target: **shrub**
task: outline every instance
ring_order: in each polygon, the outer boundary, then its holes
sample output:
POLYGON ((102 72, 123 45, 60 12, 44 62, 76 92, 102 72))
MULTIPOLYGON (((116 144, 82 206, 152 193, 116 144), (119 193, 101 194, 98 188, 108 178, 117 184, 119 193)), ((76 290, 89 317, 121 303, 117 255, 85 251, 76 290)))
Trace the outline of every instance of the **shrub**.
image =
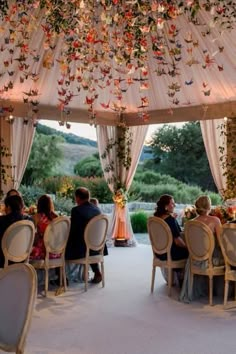
POLYGON ((98 199, 100 203, 112 203, 112 194, 104 178, 94 178, 91 182, 90 193, 91 191, 91 197, 94 197, 98 199))
POLYGON ((183 184, 183 183, 172 177, 168 175, 157 173, 153 171, 141 171, 139 170, 135 176, 135 181, 143 182, 145 184, 154 184, 152 185, 161 184, 171 184, 176 185, 183 184))
POLYGON ((149 215, 143 211, 139 210, 141 211, 134 212, 136 213, 131 214, 131 222, 132 228, 134 233, 147 233, 147 219, 149 215))
POLYGON ((74 173, 82 177, 101 177, 103 174, 99 157, 94 156, 91 156, 87 157, 78 162, 74 167, 74 173))
POLYGON ((72 207, 76 205, 70 200, 72 199, 56 197, 54 203, 55 211, 59 214, 61 215, 65 215, 70 216, 72 207))
POLYGON ((63 197, 70 196, 74 189, 73 180, 72 182, 72 177, 62 176, 57 176, 55 177, 51 177, 43 180, 41 183, 42 188, 48 193, 51 194, 59 195, 63 197))
POLYGON ((89 189, 92 196, 98 198, 100 203, 108 203, 112 202, 112 194, 110 191, 104 178, 100 177, 91 178, 85 177, 85 178, 78 176, 69 177, 63 176, 56 177, 51 177, 42 181, 41 185, 47 193, 56 195, 60 198, 67 198, 73 201, 74 199, 74 194, 75 190, 79 187, 84 187, 89 189))
POLYGON ((33 204, 36 204, 40 196, 46 193, 45 190, 37 186, 29 186, 21 185, 21 187, 19 189, 22 195, 25 205, 28 207, 33 204))
POLYGON ((220 195, 212 192, 208 193, 205 193, 210 197, 212 204, 213 205, 221 205, 222 203, 222 199, 220 195))

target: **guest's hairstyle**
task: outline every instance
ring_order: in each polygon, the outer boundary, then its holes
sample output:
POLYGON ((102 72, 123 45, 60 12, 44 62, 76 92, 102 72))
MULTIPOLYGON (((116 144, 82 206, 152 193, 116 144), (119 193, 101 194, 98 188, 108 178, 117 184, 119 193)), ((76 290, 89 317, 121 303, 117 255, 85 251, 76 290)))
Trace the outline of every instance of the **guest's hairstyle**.
POLYGON ((16 195, 21 196, 21 194, 15 189, 11 189, 6 193, 6 197, 8 197, 16 195))
POLYGON ((19 212, 21 213, 24 207, 24 205, 22 197, 18 195, 11 195, 13 196, 6 197, 4 201, 5 205, 5 207, 10 207, 12 213, 13 212, 19 212))
POLYGON ((88 201, 90 198, 90 193, 88 189, 84 187, 79 187, 75 192, 75 197, 77 197, 81 200, 84 201, 88 201))
POLYGON ((46 195, 42 195, 38 200, 37 205, 37 212, 40 214, 45 214, 49 220, 51 220, 53 219, 52 214, 54 214, 54 207, 53 202, 50 196, 46 195))
POLYGON ((99 202, 97 198, 90 198, 89 202, 90 200, 90 204, 91 203, 95 205, 96 206, 100 205, 99 204, 99 202))
POLYGON ((209 197, 205 195, 201 195, 203 196, 198 197, 196 201, 195 202, 196 211, 198 215, 201 215, 205 214, 211 210, 211 201, 209 197))
POLYGON ((167 214, 166 206, 169 205, 170 201, 174 198, 170 195, 167 194, 163 195, 162 195, 156 203, 156 207, 155 211, 154 216, 160 217, 165 214, 167 214))

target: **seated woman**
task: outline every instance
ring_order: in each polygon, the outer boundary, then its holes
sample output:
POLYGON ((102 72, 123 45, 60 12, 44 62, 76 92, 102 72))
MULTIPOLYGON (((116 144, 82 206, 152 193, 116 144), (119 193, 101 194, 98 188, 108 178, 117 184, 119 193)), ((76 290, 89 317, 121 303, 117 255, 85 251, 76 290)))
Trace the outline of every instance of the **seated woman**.
MULTIPOLYGON (((224 264, 224 260, 221 251, 218 241, 219 236, 220 238, 221 227, 221 223, 219 219, 215 216, 211 216, 209 215, 211 208, 211 201, 209 197, 205 195, 202 195, 196 200, 195 205, 198 216, 192 220, 200 221, 209 227, 213 233, 215 237, 215 247, 212 258, 213 265, 218 266, 224 264)), ((194 277, 193 287, 191 287, 191 282, 190 265, 188 260, 185 268, 185 272, 183 284, 181 291, 180 297, 180 301, 189 303, 194 299, 196 299, 202 296, 207 296, 208 292, 208 281, 207 277, 200 276, 196 275, 194 277)), ((223 292, 223 281, 221 284, 218 276, 213 284, 218 288, 218 294, 221 289, 223 292)), ((207 266, 206 261, 199 261, 196 265, 204 269, 207 266)))
MULTIPOLYGON (((25 220, 31 220, 32 222, 32 218, 28 216, 23 214, 24 203, 23 202, 22 198, 18 195, 14 195, 12 196, 6 197, 4 201, 5 207, 5 215, 0 216, 0 244, 4 233, 9 226, 14 223, 18 221, 25 220)), ((5 261, 4 257, 1 246, 0 248, 0 268, 4 266, 4 261, 5 261)))
POLYGON ((195 203, 196 211, 198 215, 194 220, 199 221, 205 224, 210 228, 212 232, 215 237, 215 248, 213 254, 213 265, 217 265, 224 264, 223 256, 222 255, 218 240, 220 236, 221 230, 221 222, 219 218, 218 217, 209 215, 209 214, 211 210, 211 201, 209 197, 205 195, 202 195, 197 199, 195 203))
MULTIPOLYGON (((54 207, 52 199, 47 195, 43 195, 38 199, 37 206, 37 213, 34 218, 34 220, 36 228, 36 232, 35 239, 33 247, 30 258, 31 260, 38 259, 43 259, 45 258, 46 252, 44 244, 44 233, 47 227, 51 221, 57 217, 57 215, 54 211, 54 207)), ((61 255, 50 254, 50 259, 59 258, 60 256, 61 255)))
POLYGON ((20 192, 15 189, 11 189, 6 193, 6 197, 12 196, 16 195, 21 196, 20 192))
MULTIPOLYGON (((173 216, 175 204, 173 197, 169 195, 162 195, 157 202, 156 210, 154 215, 163 219, 167 223, 170 228, 173 238, 173 242, 171 248, 171 256, 172 260, 177 260, 186 259, 188 256, 188 251, 186 247, 185 243, 181 237, 180 238, 181 231, 180 227, 175 217, 173 216)), ((162 255, 157 255, 158 258, 162 260, 167 260, 167 254, 162 255)))

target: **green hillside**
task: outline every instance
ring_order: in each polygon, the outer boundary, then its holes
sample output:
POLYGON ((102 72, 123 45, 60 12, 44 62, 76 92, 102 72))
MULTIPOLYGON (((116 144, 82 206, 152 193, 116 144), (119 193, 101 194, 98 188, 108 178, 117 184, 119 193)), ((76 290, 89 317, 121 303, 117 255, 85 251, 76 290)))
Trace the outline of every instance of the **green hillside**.
POLYGON ((74 175, 74 167, 80 160, 92 155, 98 151, 96 147, 88 145, 76 144, 66 143, 62 143, 59 145, 63 153, 63 158, 59 166, 58 165, 55 171, 55 174, 68 175, 74 175))
POLYGON ((55 135, 63 137, 65 139, 66 143, 70 144, 87 145, 85 146, 97 147, 97 142, 93 140, 88 139, 83 137, 78 136, 72 133, 65 133, 53 128, 40 124, 38 124, 36 128, 36 132, 40 134, 49 135, 55 135))
MULTIPOLYGON (((64 142, 59 145, 63 153, 63 158, 60 164, 55 168, 55 174, 68 175, 74 175, 74 167, 80 160, 90 156, 97 152, 98 153, 97 142, 83 137, 78 136, 72 133, 65 133, 53 128, 46 126, 42 124, 38 124, 35 131, 39 134, 50 135, 62 136, 65 142, 64 142)), ((143 150, 140 157, 140 162, 143 162, 144 160, 152 158, 152 153, 150 147, 144 146, 143 150)))

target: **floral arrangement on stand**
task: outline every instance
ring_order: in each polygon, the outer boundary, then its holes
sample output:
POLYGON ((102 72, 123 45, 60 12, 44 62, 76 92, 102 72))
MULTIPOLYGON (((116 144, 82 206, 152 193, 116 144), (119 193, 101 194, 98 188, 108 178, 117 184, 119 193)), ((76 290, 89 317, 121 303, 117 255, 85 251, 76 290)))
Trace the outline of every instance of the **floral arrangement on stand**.
POLYGON ((116 192, 113 196, 113 200, 116 205, 120 208, 123 209, 128 201, 128 193, 122 188, 121 188, 116 191, 116 192))

